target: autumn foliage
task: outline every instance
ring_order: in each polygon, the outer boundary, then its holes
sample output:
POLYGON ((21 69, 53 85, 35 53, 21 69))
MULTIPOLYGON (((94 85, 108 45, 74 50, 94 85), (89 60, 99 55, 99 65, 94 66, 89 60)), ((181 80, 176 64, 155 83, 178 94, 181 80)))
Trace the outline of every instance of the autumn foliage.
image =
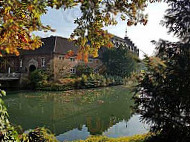
POLYGON ((110 41, 111 36, 108 32, 103 29, 104 27, 117 24, 116 17, 119 14, 121 14, 121 20, 128 20, 127 25, 134 25, 139 22, 145 24, 146 24, 147 20, 147 16, 143 12, 148 3, 148 0, 134 0, 130 1, 122 0, 111 0, 107 1, 103 0, 74 0, 55 0, 51 1, 47 0, 40 1, 36 0, 9 0, 11 1, 4 0, 0 0, 0 16, 1 20, 0 25, 0 57, 6 54, 10 54, 19 55, 19 50, 34 50, 42 45, 42 41, 41 43, 40 38, 32 34, 35 31, 43 31, 45 32, 50 30, 54 31, 47 25, 43 25, 41 22, 41 16, 47 12, 47 8, 49 7, 58 9, 62 8, 66 9, 76 7, 74 6, 79 6, 82 14, 82 16, 78 18, 74 21, 77 26, 71 35, 71 39, 77 41, 76 43, 79 47, 79 56, 85 56, 83 60, 87 61, 86 55, 90 55, 96 57, 98 56, 98 49, 102 46, 111 48, 113 45, 110 41))

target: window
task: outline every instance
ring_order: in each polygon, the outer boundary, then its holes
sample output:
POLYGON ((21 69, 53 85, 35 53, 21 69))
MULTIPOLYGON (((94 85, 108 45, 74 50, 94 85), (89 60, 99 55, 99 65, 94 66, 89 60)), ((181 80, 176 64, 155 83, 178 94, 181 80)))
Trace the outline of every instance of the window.
POLYGON ((70 57, 70 61, 73 62, 75 61, 75 58, 74 57, 70 57))
POLYGON ((89 58, 88 61, 89 63, 93 63, 93 59, 89 58))
POLYGON ((45 67, 45 58, 43 58, 45 57, 41 58, 41 66, 44 67, 45 67))
POLYGON ((20 68, 24 67, 23 66, 23 62, 21 58, 20 60, 20 68))
POLYGON ((64 57, 63 56, 59 56, 59 60, 64 60, 64 57))
POLYGON ((128 49, 131 50, 131 47, 129 45, 128 49))
POLYGON ((76 69, 75 68, 71 68, 70 71, 71 74, 75 74, 76 73, 76 69))

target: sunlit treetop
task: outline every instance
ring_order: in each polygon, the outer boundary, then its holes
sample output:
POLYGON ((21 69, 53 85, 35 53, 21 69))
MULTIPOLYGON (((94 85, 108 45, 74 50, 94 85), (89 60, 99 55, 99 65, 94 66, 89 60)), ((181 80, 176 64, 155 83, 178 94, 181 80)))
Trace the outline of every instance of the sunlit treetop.
POLYGON ((72 8, 76 6, 80 7, 81 12, 82 16, 73 21, 78 25, 71 35, 71 40, 76 40, 77 45, 80 47, 78 52, 87 62, 88 55, 98 56, 98 49, 103 46, 108 47, 112 47, 113 45, 110 40, 111 36, 107 31, 103 30, 103 27, 117 24, 116 17, 118 15, 120 15, 121 19, 127 21, 125 25, 135 25, 139 23, 146 25, 148 17, 143 12, 150 0, 0 0, 0 55, 11 54, 19 55, 19 49, 29 50, 33 50, 41 46, 42 42, 41 42, 39 37, 32 35, 32 32, 37 31, 47 31, 52 30, 50 26, 41 24, 41 16, 47 12, 47 8, 49 7, 57 9, 63 8, 66 9, 72 8))

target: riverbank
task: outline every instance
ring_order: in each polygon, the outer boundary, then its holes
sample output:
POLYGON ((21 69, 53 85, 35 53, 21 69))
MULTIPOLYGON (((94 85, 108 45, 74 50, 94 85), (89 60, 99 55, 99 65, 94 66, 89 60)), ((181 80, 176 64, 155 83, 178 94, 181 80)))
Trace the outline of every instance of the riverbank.
POLYGON ((146 133, 148 134, 137 135, 126 137, 113 138, 109 138, 104 136, 94 136, 90 137, 85 140, 77 140, 72 142, 144 142, 151 137, 151 133, 146 133))
POLYGON ((34 90, 53 91, 64 91, 78 89, 99 88, 97 87, 115 86, 124 84, 124 78, 117 76, 104 75, 96 74, 92 73, 87 75, 83 74, 80 76, 74 75, 61 78, 57 79, 56 80, 51 78, 44 72, 40 70, 36 70, 29 76, 30 80, 28 81, 28 85, 23 86, 23 88, 29 88, 34 90))

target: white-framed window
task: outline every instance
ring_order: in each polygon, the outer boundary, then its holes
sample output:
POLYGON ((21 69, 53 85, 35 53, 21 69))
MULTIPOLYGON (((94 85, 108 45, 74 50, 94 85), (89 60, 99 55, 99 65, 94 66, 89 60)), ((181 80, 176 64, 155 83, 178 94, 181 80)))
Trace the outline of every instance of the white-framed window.
POLYGON ((70 61, 73 62, 75 62, 75 57, 70 57, 70 61))
POLYGON ((23 66, 23 61, 24 60, 20 59, 20 68, 24 67, 23 66))
POLYGON ((75 74, 76 73, 76 69, 74 68, 70 68, 70 72, 71 74, 75 74))
POLYGON ((41 59, 41 66, 44 67, 45 67, 45 58, 43 56, 41 59))

